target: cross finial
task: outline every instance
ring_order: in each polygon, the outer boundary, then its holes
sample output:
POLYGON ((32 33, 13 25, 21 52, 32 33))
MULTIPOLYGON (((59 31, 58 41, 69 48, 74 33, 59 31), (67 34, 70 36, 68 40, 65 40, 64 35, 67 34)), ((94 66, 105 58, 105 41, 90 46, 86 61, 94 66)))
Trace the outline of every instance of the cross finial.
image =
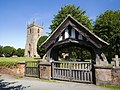
POLYGON ((119 67, 120 59, 117 54, 116 56, 115 54, 115 58, 113 58, 111 59, 115 61, 115 66, 119 67))
POLYGON ((36 23, 36 19, 34 17, 33 22, 34 25, 36 23))

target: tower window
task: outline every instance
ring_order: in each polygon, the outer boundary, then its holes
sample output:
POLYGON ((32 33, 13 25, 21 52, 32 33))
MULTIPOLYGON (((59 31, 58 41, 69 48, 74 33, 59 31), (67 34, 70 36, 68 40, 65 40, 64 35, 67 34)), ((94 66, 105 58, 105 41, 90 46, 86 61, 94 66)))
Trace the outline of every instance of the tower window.
POLYGON ((38 28, 38 34, 40 32, 38 28))
POLYGON ((30 28, 30 35, 32 31, 31 30, 30 28))
POLYGON ((29 50, 31 50, 31 44, 29 44, 29 50))

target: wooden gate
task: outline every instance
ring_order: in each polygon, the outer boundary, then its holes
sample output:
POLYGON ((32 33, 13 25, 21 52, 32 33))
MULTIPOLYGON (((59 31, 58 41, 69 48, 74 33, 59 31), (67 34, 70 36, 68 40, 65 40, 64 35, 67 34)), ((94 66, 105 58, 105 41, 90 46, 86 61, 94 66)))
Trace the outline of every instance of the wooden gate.
POLYGON ((65 80, 70 81, 74 81, 88 83, 93 83, 92 76, 92 63, 90 62, 52 62, 52 78, 54 79, 65 80))
POLYGON ((40 63, 39 65, 40 61, 26 61, 25 64, 25 76, 35 77, 39 78, 40 76, 40 72, 39 67, 40 63))

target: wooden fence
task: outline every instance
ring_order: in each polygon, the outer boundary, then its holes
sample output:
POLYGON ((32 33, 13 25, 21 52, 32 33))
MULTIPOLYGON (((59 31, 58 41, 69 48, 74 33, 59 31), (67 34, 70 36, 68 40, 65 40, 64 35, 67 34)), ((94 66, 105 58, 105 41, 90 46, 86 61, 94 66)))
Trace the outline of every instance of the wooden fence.
POLYGON ((52 61, 52 78, 55 79, 63 80, 72 81, 82 82, 93 83, 92 78, 92 63, 90 62, 58 62, 54 61, 53 63, 52 61))
POLYGON ((40 72, 39 67, 40 63, 39 65, 40 61, 26 61, 25 64, 25 76, 38 77, 39 79, 40 76, 40 72))

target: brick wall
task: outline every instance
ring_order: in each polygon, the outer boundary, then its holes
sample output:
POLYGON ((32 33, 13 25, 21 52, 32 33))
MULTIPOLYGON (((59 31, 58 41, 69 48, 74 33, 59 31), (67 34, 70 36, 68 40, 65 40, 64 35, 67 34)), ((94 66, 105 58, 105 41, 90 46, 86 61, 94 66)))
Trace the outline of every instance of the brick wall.
POLYGON ((44 63, 40 63, 40 78, 49 79, 51 79, 51 63, 47 63, 43 62, 44 63))
POLYGON ((17 66, 17 74, 23 76, 25 75, 25 63, 18 63, 17 66))

